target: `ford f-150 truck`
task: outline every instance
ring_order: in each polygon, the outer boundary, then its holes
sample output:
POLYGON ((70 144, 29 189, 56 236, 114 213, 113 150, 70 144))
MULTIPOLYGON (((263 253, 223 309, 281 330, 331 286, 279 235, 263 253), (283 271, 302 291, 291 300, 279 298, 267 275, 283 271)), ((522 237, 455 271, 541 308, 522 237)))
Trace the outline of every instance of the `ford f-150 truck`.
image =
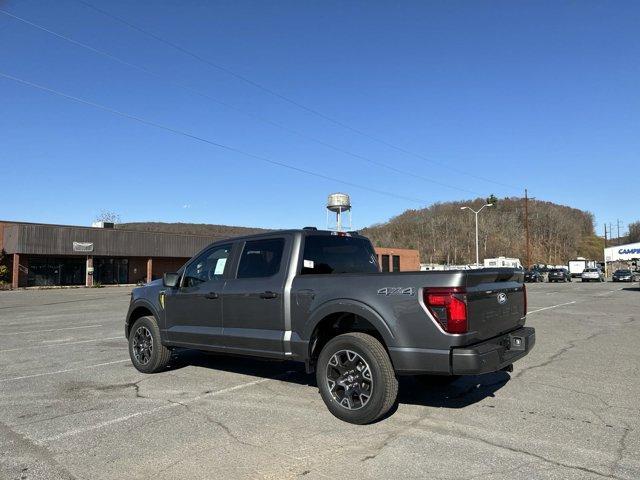
POLYGON ((384 415, 396 402, 399 374, 452 376, 478 374, 512 368, 513 362, 525 356, 535 344, 535 329, 525 327, 526 295, 522 271, 507 268, 449 271, 381 273, 370 240, 356 233, 320 231, 312 227, 299 230, 279 231, 216 242, 195 255, 181 269, 133 290, 125 327, 132 363, 140 372, 151 373, 167 368, 173 349, 186 348, 304 362, 309 373, 315 371, 320 393, 329 410, 338 418, 356 424, 370 423, 384 415))

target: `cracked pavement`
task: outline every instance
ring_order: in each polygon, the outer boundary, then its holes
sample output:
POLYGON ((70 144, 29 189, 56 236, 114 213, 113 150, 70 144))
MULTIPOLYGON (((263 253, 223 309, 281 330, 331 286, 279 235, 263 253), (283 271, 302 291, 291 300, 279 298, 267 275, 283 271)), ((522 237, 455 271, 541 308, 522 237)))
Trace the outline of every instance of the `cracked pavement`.
POLYGON ((640 312, 640 289, 637 284, 584 284, 577 282, 568 284, 528 284, 530 312, 527 324, 536 328, 537 342, 532 354, 515 364, 513 374, 501 372, 461 379, 449 385, 430 384, 401 377, 398 407, 384 420, 369 426, 348 425, 329 415, 318 393, 313 375, 305 375, 302 365, 211 355, 188 350, 175 356, 170 370, 156 375, 142 375, 129 364, 122 323, 130 295, 127 288, 0 292, 0 479, 131 479, 290 478, 321 479, 347 475, 352 478, 517 479, 640 479, 640 378, 640 312))

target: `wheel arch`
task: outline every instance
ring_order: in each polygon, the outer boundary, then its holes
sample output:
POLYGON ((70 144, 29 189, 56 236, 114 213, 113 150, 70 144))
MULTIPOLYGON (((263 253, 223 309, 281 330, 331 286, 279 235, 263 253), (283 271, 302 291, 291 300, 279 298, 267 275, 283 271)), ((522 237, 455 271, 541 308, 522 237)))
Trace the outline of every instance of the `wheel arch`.
POLYGON ((147 316, 151 316, 155 318, 156 322, 158 322, 158 326, 160 329, 160 321, 156 310, 151 303, 143 300, 138 300, 130 309, 130 311, 127 317, 125 333, 128 340, 128 338, 132 327, 136 320, 142 317, 147 316))
POLYGON ((387 351, 389 346, 394 344, 394 336, 386 321, 374 310, 367 305, 357 301, 337 300, 325 304, 314 312, 305 326, 304 337, 309 339, 307 357, 307 371, 313 371, 317 359, 321 350, 331 338, 344 333, 355 332, 367 333, 377 338, 387 351))

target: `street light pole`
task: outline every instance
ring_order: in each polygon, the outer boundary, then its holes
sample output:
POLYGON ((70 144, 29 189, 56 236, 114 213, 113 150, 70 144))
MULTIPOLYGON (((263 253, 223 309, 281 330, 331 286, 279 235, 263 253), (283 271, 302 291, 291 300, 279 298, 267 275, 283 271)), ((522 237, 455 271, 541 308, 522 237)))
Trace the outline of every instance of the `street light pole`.
POLYGON ((476 266, 479 266, 479 247, 478 224, 478 215, 485 207, 489 207, 493 206, 492 202, 484 205, 477 211, 468 206, 461 207, 461 210, 467 209, 471 211, 475 214, 475 232, 476 252, 476 266))

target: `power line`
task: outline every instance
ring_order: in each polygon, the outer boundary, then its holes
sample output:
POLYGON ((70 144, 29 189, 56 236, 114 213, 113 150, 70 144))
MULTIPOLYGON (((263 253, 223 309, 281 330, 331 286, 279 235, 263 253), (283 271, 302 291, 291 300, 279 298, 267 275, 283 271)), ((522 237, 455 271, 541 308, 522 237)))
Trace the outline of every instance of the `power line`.
POLYGON ((0 71, 0 76, 18 83, 51 93, 64 98, 108 112, 150 126, 195 140, 204 143, 267 163, 319 178, 328 180, 375 193, 421 204, 427 204, 428 202, 424 200, 400 195, 384 190, 377 189, 351 182, 308 170, 252 153, 208 139, 131 114, 94 102, 70 95, 59 91, 0 71))
POLYGON ((213 62, 194 52, 132 23, 125 19, 102 9, 84 0, 76 0, 80 3, 103 15, 119 22, 136 31, 168 46, 198 61, 227 74, 264 92, 301 109, 352 132, 405 154, 451 170, 463 175, 479 180, 515 190, 520 190, 517 187, 488 178, 476 175, 414 152, 360 130, 315 109, 307 106, 266 86, 217 63, 213 62))
POLYGON ((404 170, 347 150, 290 128, 266 118, 247 112, 233 105, 213 97, 206 93, 184 84, 169 80, 163 75, 147 68, 130 62, 110 53, 74 39, 4 10, 0 9, 1 13, 30 26, 77 46, 139 71, 207 99, 217 104, 240 113, 248 117, 268 124, 289 133, 311 141, 336 151, 403 175, 418 179, 444 187, 476 195, 482 196, 481 193, 435 180, 410 171, 404 170))

